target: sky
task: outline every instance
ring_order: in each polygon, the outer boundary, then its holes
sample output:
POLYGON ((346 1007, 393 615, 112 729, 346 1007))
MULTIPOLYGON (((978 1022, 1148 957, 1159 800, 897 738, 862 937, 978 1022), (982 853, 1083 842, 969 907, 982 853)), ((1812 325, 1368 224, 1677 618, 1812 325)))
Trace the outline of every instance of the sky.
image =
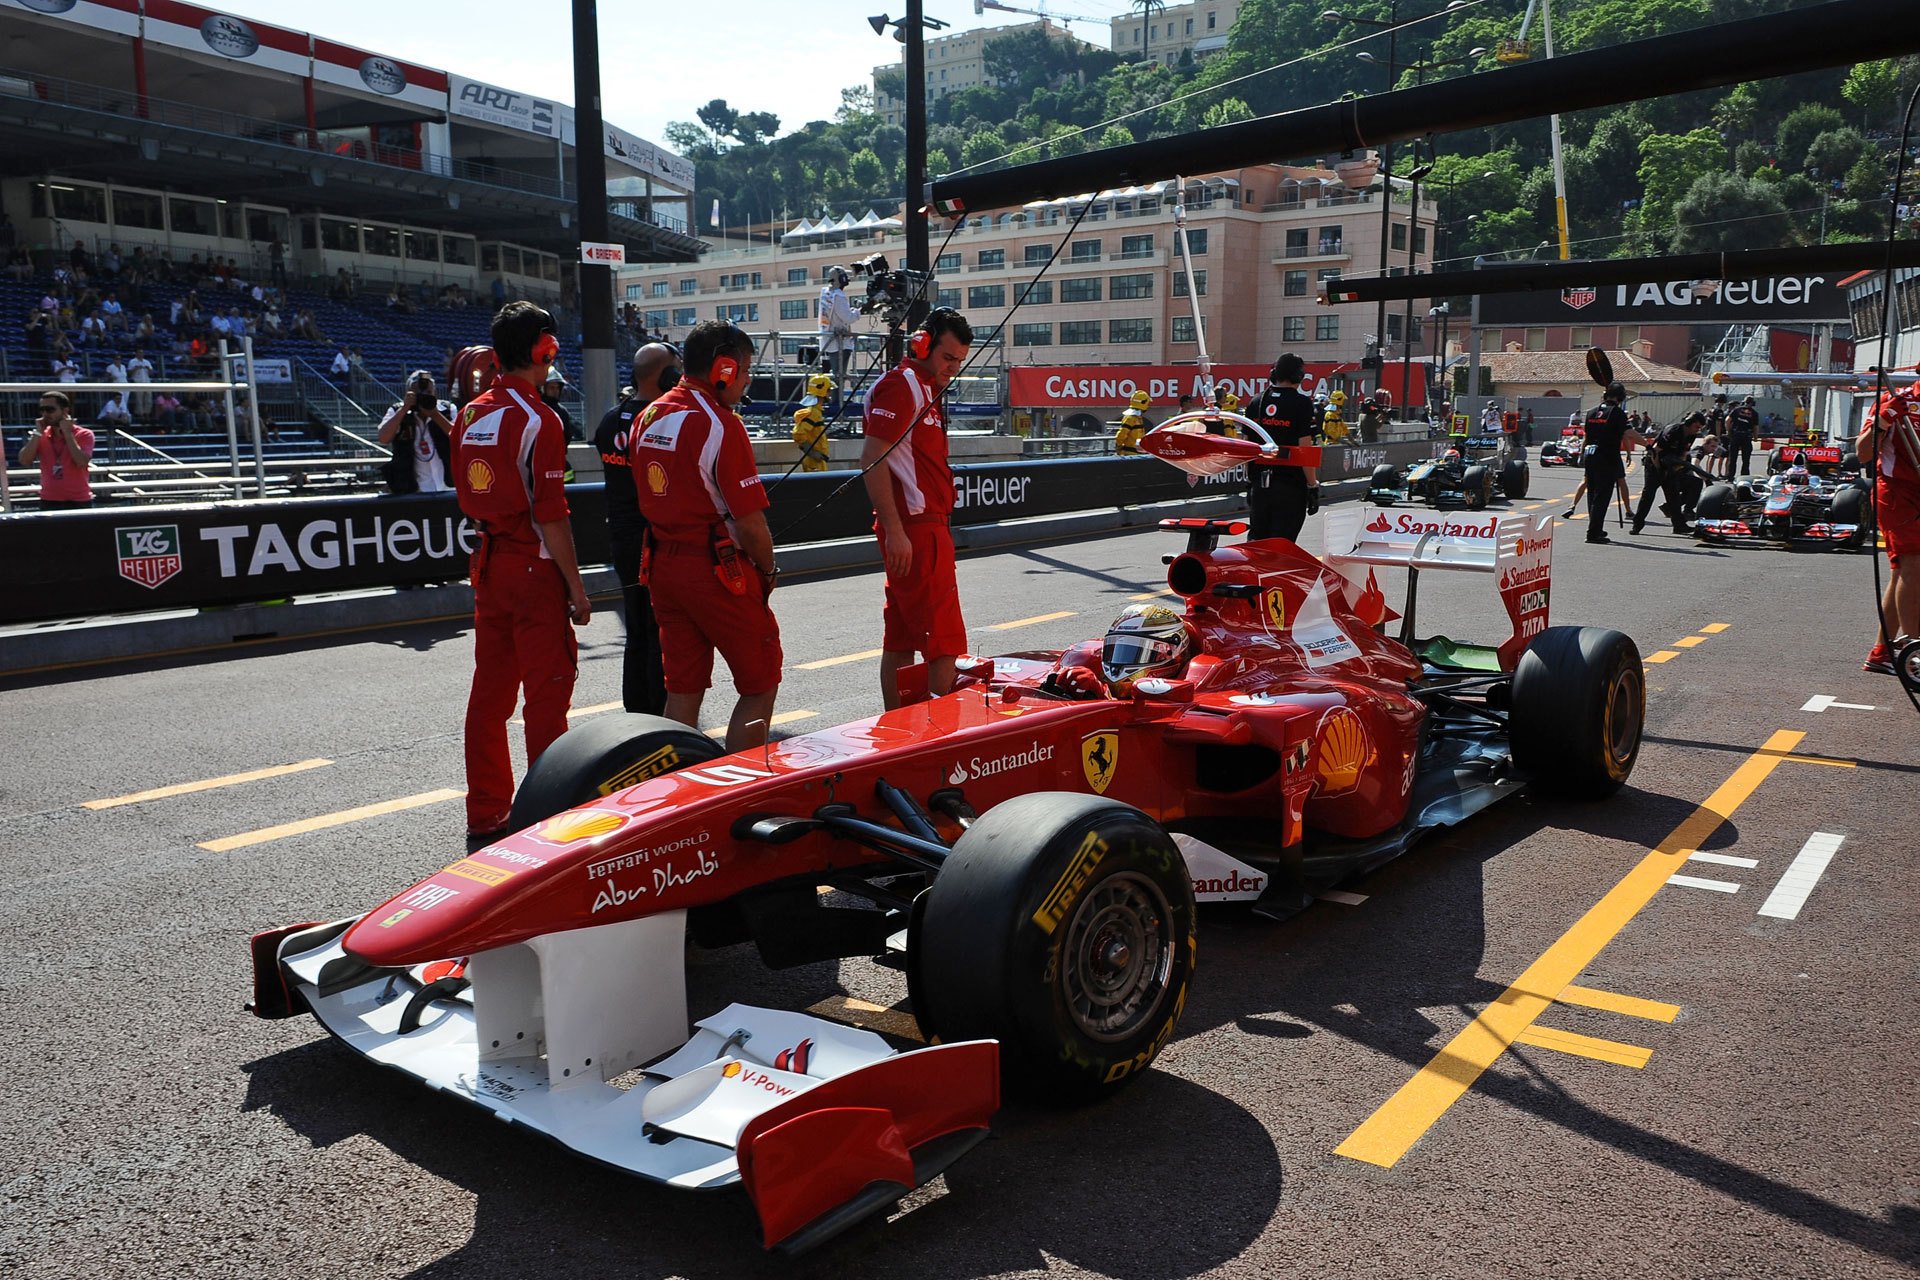
MULTIPOLYGON (((832 118, 844 88, 871 83, 872 67, 900 58, 900 44, 875 35, 865 19, 884 12, 899 17, 903 0, 727 0, 719 4, 642 0, 637 4, 599 4, 603 112, 610 123, 664 145, 667 122, 693 119, 697 108, 718 96, 738 110, 774 112, 784 133, 811 120, 832 118)), ((317 35, 571 105, 573 101, 570 4, 520 0, 332 0, 321 6, 305 0, 201 0, 212 8, 317 35)), ((972 0, 924 0, 925 16, 950 22, 954 31, 1033 21, 1027 14, 974 13, 972 0)), ((1110 18, 1126 12, 1125 0, 1062 0, 1044 6, 1056 12, 1110 18)), ((1102 22, 1074 22, 1075 33, 1105 46, 1108 27, 1102 22)), ((1029 8, 1043 7, 1037 0, 1005 0, 1029 8)))

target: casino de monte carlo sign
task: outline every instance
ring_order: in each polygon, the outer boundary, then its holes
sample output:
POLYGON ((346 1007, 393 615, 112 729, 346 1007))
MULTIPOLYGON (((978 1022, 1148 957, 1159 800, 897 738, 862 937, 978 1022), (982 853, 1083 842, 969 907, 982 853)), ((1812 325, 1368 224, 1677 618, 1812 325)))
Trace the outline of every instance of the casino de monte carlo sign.
POLYGON ((1735 281, 1693 280, 1575 287, 1480 295, 1479 323, 1482 328, 1573 325, 1678 325, 1735 323, 1808 324, 1849 321, 1845 294, 1830 277, 1822 275, 1787 275, 1735 281))

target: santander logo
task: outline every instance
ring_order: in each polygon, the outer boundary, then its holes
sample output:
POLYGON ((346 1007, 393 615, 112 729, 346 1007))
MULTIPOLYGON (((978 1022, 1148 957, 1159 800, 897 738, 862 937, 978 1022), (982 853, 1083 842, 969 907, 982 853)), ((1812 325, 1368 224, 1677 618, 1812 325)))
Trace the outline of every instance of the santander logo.
POLYGON ((1264 890, 1269 878, 1262 873, 1244 877, 1239 871, 1235 870, 1222 877, 1197 878, 1193 880, 1193 890, 1197 896, 1248 893, 1256 893, 1264 890))
POLYGON ((1442 537, 1481 540, 1492 540, 1497 536, 1498 516, 1491 516, 1482 522, 1455 521, 1451 519, 1419 516, 1412 513, 1402 513, 1390 524, 1384 511, 1366 526, 1367 531, 1378 534, 1409 536, 1434 535, 1442 537))

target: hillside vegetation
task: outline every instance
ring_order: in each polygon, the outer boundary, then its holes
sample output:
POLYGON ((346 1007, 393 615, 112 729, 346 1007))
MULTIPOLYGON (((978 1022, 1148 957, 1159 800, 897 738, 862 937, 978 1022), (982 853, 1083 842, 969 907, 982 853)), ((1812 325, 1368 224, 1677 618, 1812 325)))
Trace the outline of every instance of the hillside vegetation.
MULTIPOLYGON (((1887 223, 1899 112, 1920 76, 1920 59, 1911 57, 1655 99, 1563 117, 1573 256, 1599 257, 1763 247, 1878 237, 1887 223)), ((988 43, 987 58, 999 85, 962 90, 938 99, 929 112, 929 173, 1028 161, 1173 134, 1387 89, 1385 37, 1320 57, 1301 54, 1368 34, 1364 26, 1320 20, 1326 0, 1248 0, 1221 55, 1168 69, 1024 31, 988 43)), ((900 200, 906 135, 875 116, 869 88, 847 89, 835 120, 811 122, 780 137, 778 117, 710 101, 693 121, 670 125, 667 138, 699 164, 698 210, 718 198, 731 225, 833 212, 900 200)), ((1412 145, 1434 165, 1425 182, 1442 204, 1446 258, 1531 252, 1555 233, 1546 120, 1422 139, 1396 148, 1395 170, 1406 172, 1412 145)), ((1555 7, 1556 52, 1564 54, 1777 11, 1780 0, 1559 0, 1555 7)), ((1496 70, 1496 42, 1517 35, 1525 0, 1486 0, 1469 11, 1399 32, 1400 81, 1496 70)), ((1385 18, 1382 0, 1357 0, 1342 11, 1385 18)), ((1920 206, 1920 173, 1909 173, 1903 198, 1920 206)), ((1542 57, 1536 18, 1533 53, 1542 57)))

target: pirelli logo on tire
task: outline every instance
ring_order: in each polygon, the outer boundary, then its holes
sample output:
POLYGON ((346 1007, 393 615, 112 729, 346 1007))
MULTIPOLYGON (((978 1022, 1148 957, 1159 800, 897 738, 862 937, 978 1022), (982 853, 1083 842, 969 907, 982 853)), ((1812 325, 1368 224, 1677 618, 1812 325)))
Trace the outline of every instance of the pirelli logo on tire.
POLYGON ((1110 848, 1098 834, 1090 832, 1082 841, 1066 869, 1032 917, 1033 922, 1050 936, 1064 919, 1110 848))
POLYGON ((669 744, 658 749, 599 784, 597 790, 600 796, 609 795, 670 771, 681 764, 677 749, 669 744))

